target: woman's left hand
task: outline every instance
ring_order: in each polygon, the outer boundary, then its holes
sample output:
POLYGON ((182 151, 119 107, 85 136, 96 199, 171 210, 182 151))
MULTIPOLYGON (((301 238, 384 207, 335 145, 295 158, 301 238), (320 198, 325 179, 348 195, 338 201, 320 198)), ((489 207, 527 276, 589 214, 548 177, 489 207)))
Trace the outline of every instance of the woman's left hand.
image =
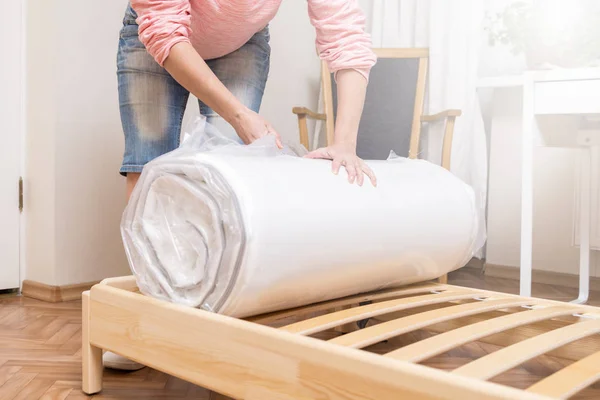
POLYGON ((361 159, 357 156, 355 148, 352 144, 338 143, 333 145, 315 150, 305 155, 306 158, 321 159, 328 159, 333 161, 332 166, 332 172, 337 175, 341 166, 344 166, 347 172, 349 183, 357 182, 359 186, 363 185, 365 174, 369 177, 373 186, 377 185, 376 177, 370 167, 361 159))

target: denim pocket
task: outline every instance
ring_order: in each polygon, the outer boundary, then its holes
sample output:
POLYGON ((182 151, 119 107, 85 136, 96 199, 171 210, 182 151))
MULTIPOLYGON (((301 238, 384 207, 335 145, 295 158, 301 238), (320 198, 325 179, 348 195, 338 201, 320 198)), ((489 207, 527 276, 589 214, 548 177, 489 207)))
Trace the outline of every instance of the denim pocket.
POLYGON ((269 56, 271 51, 270 43, 270 39, 269 24, 267 26, 253 35, 251 39, 247 42, 250 43, 255 44, 259 46, 267 57, 269 56))
POLYGON ((130 37, 134 37, 138 36, 138 25, 134 23, 133 24, 129 23, 131 24, 124 24, 120 31, 120 37, 123 38, 130 37))
POLYGON ((138 35, 138 26, 136 21, 137 17, 137 13, 133 9, 130 3, 128 3, 123 20, 123 25, 120 31, 120 38, 136 36, 138 35))
POLYGON ((270 34, 269 25, 267 24, 263 29, 256 34, 257 36, 262 37, 268 44, 270 41, 270 34))

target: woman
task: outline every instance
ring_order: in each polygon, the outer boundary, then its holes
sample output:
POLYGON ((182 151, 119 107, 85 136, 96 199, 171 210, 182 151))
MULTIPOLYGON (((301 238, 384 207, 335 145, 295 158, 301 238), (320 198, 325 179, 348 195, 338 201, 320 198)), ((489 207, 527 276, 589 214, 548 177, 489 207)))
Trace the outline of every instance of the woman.
MULTIPOLYGON (((201 113, 219 127, 229 125, 244 143, 249 143, 267 134, 279 136, 272 126, 258 114, 268 74, 270 53, 268 24, 275 15, 282 0, 132 0, 127 9, 120 36, 117 61, 121 115, 126 145, 121 173, 127 176, 128 194, 132 190, 144 165, 155 157, 178 147, 182 120, 190 91, 200 100, 201 113)), ((368 174, 375 184, 375 176, 356 155, 356 139, 370 69, 376 61, 369 37, 364 30, 365 18, 356 0, 308 0, 309 18, 316 30, 316 44, 320 57, 327 62, 337 81, 339 103, 333 145, 311 152, 308 157, 332 159, 334 173, 344 164, 351 182, 363 183, 363 173, 368 174)))
MULTIPOLYGON (((120 173, 127 176, 127 194, 130 195, 146 162, 178 147, 183 116, 190 92, 199 99, 201 114, 223 131, 232 127, 237 138, 247 144, 265 135, 274 134, 281 147, 281 139, 271 124, 258 114, 268 74, 270 54, 268 24, 279 8, 281 0, 132 0, 126 11, 120 36, 117 61, 120 108, 125 138, 125 153, 120 173)), ((362 185, 366 174, 376 184, 373 173, 356 154, 356 141, 369 73, 376 60, 369 37, 364 30, 365 18, 356 0, 308 0, 309 18, 316 31, 317 51, 335 75, 338 89, 338 108, 333 145, 310 152, 306 157, 331 159, 333 172, 337 174, 342 165, 347 169, 349 182, 362 185)), ((107 353, 104 365, 135 370, 139 365, 107 353)))

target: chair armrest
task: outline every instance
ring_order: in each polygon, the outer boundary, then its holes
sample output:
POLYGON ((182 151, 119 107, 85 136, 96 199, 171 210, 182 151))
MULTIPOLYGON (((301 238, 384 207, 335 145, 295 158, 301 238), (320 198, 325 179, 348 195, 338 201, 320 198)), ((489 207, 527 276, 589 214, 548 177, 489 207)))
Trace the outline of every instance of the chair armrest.
POLYGON ((421 121, 424 122, 433 122, 441 120, 450 117, 458 117, 462 114, 461 110, 453 109, 449 109, 451 110, 445 110, 441 112, 431 115, 422 115, 421 117, 421 121))
POLYGON ((299 133, 301 143, 308 151, 309 149, 308 129, 307 122, 307 116, 313 119, 322 120, 326 120, 326 115, 314 112, 308 108, 302 107, 293 107, 292 112, 297 115, 298 119, 299 133))
POLYGON ((317 113, 305 107, 294 107, 292 110, 293 113, 300 116, 307 116, 314 119, 322 120, 326 120, 326 115, 324 114, 317 113))
POLYGON ((446 120, 442 150, 442 167, 450 171, 452 144, 456 117, 460 117, 462 113, 461 110, 450 109, 431 115, 425 115, 421 116, 421 122, 434 122, 442 120, 446 120))

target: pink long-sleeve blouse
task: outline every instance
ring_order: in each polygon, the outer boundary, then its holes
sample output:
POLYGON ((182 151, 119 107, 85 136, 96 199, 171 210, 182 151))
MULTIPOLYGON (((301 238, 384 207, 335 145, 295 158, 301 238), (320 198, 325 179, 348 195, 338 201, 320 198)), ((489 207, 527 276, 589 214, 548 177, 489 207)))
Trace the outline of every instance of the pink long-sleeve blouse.
MULTIPOLYGON (((138 15, 139 38, 158 63, 162 66, 172 46, 180 42, 189 42, 198 52, 203 59, 209 59, 221 57, 239 48, 272 20, 281 4, 281 0, 131 0, 132 6, 138 15)), ((369 71, 376 61, 376 57, 372 50, 370 37, 365 31, 365 17, 356 0, 307 0, 310 21, 316 30, 316 45, 319 54, 333 73, 343 69, 355 69, 368 79, 369 71)))

